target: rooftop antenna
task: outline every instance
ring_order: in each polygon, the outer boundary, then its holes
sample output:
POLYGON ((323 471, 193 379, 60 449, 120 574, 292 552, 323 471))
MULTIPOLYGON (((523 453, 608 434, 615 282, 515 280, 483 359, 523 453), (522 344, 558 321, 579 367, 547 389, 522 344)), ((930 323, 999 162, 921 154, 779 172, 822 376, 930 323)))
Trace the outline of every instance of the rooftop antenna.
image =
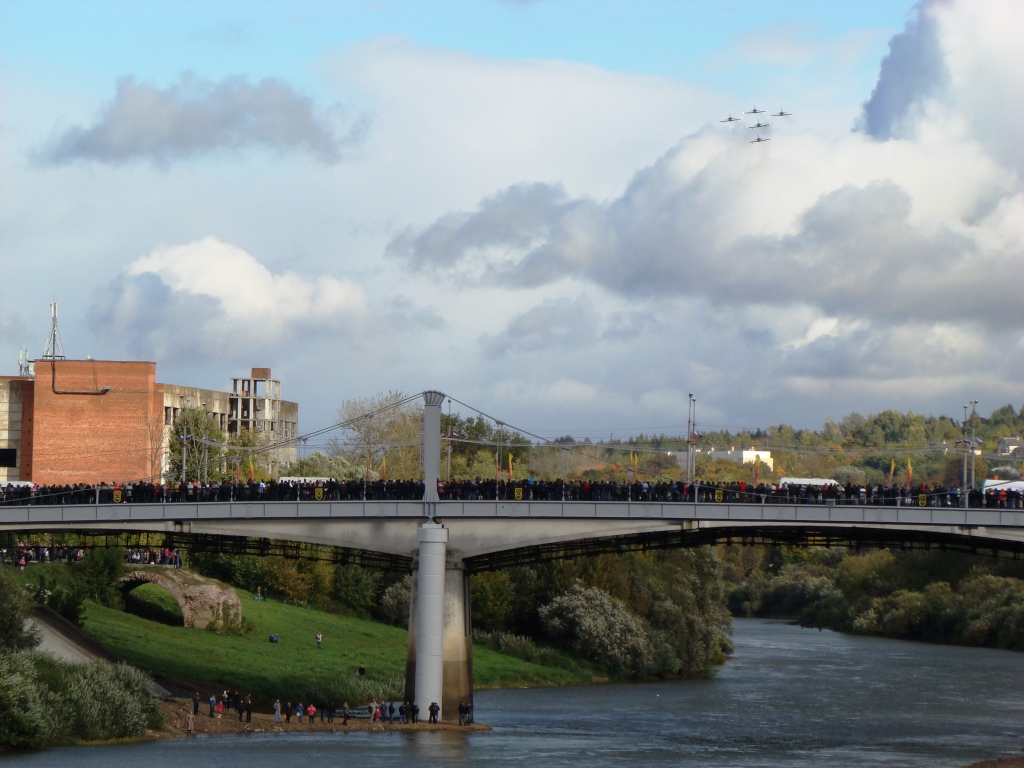
POLYGON ((28 376, 32 375, 32 368, 31 363, 28 358, 29 352, 26 348, 26 350, 19 350, 19 376, 28 376))
POLYGON ((42 360, 64 360, 65 356, 60 337, 58 325, 58 314, 57 316, 58 305, 56 301, 50 303, 51 313, 51 328, 44 352, 42 356, 42 360))

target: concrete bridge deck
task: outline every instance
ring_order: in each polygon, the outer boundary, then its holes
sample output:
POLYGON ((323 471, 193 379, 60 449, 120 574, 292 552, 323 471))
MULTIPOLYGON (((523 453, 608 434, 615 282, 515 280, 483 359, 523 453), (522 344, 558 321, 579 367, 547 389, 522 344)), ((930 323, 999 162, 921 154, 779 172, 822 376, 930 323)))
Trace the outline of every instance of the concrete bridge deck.
POLYGON ((0 507, 0 531, 73 530, 139 531, 247 536, 307 542, 405 555, 418 549, 417 531, 429 512, 449 529, 448 547, 467 557, 554 542, 728 526, 732 528, 852 527, 892 531, 922 532, 1024 543, 1024 510, 896 506, 668 502, 664 503, 496 501, 380 502, 303 502, 247 502, 169 503, 0 507))

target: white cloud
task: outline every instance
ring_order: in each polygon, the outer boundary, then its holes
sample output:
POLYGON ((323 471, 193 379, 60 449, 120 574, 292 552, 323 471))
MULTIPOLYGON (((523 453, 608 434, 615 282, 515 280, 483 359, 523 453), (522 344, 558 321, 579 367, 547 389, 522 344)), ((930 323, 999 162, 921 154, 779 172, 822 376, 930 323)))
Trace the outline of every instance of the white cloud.
MULTIPOLYGON (((825 400, 842 395, 904 398, 904 386, 932 398, 953 392, 972 376, 971 385, 1002 393, 1013 363, 999 352, 1024 334, 1017 274, 1024 259, 1022 180, 1004 146, 1023 110, 996 134, 964 109, 969 81, 975 115, 1005 115, 1016 73, 985 89, 975 73, 993 71, 970 55, 977 48, 984 63, 994 55, 1015 73, 1015 54, 999 40, 987 48, 979 43, 1005 4, 924 3, 892 46, 865 114, 866 132, 831 140, 779 124, 768 145, 750 146, 745 127, 712 126, 691 134, 653 164, 638 171, 622 193, 608 199, 572 194, 558 184, 520 183, 485 196, 472 208, 450 212, 424 227, 404 231, 389 244, 389 255, 427 274, 526 291, 543 287, 614 297, 663 320, 643 338, 652 347, 671 345, 666 327, 690 325, 685 341, 719 361, 708 370, 686 363, 693 351, 669 361, 652 352, 655 369, 705 381, 726 401, 757 380, 757 396, 779 402, 789 397, 825 400), (987 19, 957 28, 966 9, 987 19), (915 66, 904 73, 898 69, 909 56, 915 66)), ((507 321, 506 332, 484 336, 484 349, 494 351, 496 341, 524 336, 523 318, 543 318, 552 326, 547 338, 569 340, 578 348, 561 363, 585 368, 609 399, 624 387, 637 394, 655 381, 624 382, 592 361, 623 355, 608 338, 595 350, 569 315, 556 315, 549 300, 507 321)), ((587 325, 600 328, 617 306, 582 318, 587 325)), ((626 354, 630 376, 645 378, 633 355, 626 354)), ((520 374, 530 358, 522 353, 509 362, 520 374)))
POLYGON ((244 77, 229 77, 215 84, 185 72, 178 83, 163 89, 125 77, 118 82, 115 98, 103 108, 94 126, 69 128, 53 140, 40 155, 45 161, 57 164, 83 159, 113 164, 144 158, 160 165, 217 150, 239 150, 253 145, 279 151, 301 151, 330 164, 339 161, 342 149, 363 139, 369 124, 365 116, 348 117, 340 107, 318 111, 310 99, 283 82, 269 77, 251 85, 244 77))
POLYGON ((118 331, 131 339, 136 350, 165 355, 234 356, 236 350, 257 346, 266 353, 283 351, 286 345, 300 339, 309 342, 329 334, 344 335, 346 325, 362 323, 367 311, 367 299, 361 286, 327 275, 307 276, 288 271, 273 273, 248 252, 211 236, 185 245, 156 247, 151 253, 132 262, 106 290, 104 300, 92 309, 94 328, 118 331))

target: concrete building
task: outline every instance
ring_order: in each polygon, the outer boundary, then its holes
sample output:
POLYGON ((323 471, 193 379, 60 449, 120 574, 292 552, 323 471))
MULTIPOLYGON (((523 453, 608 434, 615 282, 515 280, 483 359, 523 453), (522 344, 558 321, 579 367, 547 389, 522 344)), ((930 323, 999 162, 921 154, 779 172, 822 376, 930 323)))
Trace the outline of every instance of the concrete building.
POLYGON ((157 480, 166 475, 171 451, 179 450, 183 443, 172 427, 182 412, 204 410, 229 439, 251 429, 256 443, 276 447, 261 454, 261 463, 273 474, 297 458, 298 404, 280 399, 281 382, 272 378, 270 368, 252 369, 251 377, 232 379, 232 391, 225 392, 157 382, 155 362, 72 360, 55 357, 34 361, 17 376, 0 377, 0 482, 31 481, 43 485, 157 480))
MULTIPOLYGON (((734 446, 727 451, 716 451, 713 446, 711 450, 696 449, 697 456, 708 459, 719 459, 740 464, 753 464, 760 457, 761 465, 769 472, 775 472, 775 461, 771 456, 771 451, 759 451, 753 448, 748 451, 737 451, 734 446)), ((680 467, 685 467, 686 454, 682 453, 677 458, 680 467)))

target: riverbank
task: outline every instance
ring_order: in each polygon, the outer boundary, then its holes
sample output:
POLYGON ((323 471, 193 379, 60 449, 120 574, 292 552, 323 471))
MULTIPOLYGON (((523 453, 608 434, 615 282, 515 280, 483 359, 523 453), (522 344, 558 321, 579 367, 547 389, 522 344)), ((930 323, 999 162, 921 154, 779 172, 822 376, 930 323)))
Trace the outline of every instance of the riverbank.
POLYGON ((1014 756, 982 761, 972 764, 967 768, 1024 768, 1024 756, 1014 756))
MULTIPOLYGON (((298 723, 294 716, 291 722, 274 723, 273 715, 253 712, 251 722, 239 720, 236 712, 225 712, 221 718, 207 716, 209 709, 203 702, 199 716, 195 717, 195 734, 210 734, 293 733, 306 732, 310 733, 367 732, 456 731, 460 732, 485 731, 491 730, 490 726, 475 723, 467 726, 444 723, 433 725, 422 720, 417 724, 400 724, 396 718, 395 723, 374 723, 367 717, 351 717, 347 726, 342 724, 342 719, 337 716, 334 723, 321 722, 317 716, 315 723, 298 723)), ((171 699, 161 702, 161 710, 167 725, 161 735, 165 737, 189 735, 187 718, 194 708, 191 699, 171 699)))

